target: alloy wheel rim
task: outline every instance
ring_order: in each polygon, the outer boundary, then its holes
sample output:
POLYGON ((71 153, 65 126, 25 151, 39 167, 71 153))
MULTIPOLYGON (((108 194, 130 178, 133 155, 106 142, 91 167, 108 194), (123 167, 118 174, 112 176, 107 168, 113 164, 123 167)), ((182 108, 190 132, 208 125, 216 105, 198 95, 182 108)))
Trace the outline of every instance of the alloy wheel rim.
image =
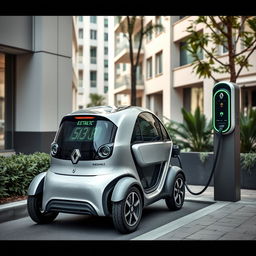
POLYGON ((134 192, 129 193, 126 199, 124 207, 124 214, 125 220, 127 224, 128 225, 132 227, 132 226, 136 225, 140 218, 141 210, 141 202, 139 196, 136 192, 132 191, 134 192))
POLYGON ((175 202, 177 205, 181 205, 184 197, 184 184, 183 179, 179 178, 175 181, 174 190, 174 198, 175 202))

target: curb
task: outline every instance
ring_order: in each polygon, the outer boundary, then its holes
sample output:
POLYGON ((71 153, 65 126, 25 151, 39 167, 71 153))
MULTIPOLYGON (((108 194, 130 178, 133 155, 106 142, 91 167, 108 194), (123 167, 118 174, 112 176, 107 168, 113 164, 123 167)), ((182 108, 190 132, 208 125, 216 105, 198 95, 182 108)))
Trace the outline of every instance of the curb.
POLYGON ((1 205, 0 206, 0 223, 18 219, 23 217, 28 216, 27 207, 27 200, 23 200, 16 202, 8 203, 1 205))

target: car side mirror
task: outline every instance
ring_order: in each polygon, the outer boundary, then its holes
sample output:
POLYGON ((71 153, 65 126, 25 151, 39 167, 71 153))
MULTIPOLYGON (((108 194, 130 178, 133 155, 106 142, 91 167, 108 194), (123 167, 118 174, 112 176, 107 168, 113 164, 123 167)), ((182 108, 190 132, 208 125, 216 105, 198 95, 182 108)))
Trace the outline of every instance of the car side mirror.
POLYGON ((177 157, 180 155, 180 150, 178 145, 173 145, 172 150, 172 157, 176 158, 177 157))

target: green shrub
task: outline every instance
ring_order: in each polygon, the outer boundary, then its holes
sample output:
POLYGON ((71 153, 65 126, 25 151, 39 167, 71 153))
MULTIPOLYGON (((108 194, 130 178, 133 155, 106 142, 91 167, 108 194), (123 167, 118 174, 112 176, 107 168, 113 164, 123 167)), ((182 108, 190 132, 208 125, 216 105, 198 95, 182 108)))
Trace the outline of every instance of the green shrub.
POLYGON ((253 169, 253 168, 256 164, 256 153, 241 153, 240 156, 241 165, 242 169, 248 171, 249 174, 252 174, 251 169, 253 169))
POLYGON ((0 156, 0 197, 14 196, 21 196, 26 195, 30 183, 35 176, 40 173, 45 171, 49 168, 50 164, 50 158, 49 154, 36 152, 36 153, 28 155, 23 154, 19 154, 7 157, 0 156))
POLYGON ((212 124, 211 120, 207 121, 207 119, 205 115, 201 113, 198 106, 193 114, 182 108, 183 122, 184 123, 180 123, 175 121, 171 121, 165 125, 171 137, 174 138, 174 143, 176 143, 180 146, 182 150, 190 151, 203 152, 207 152, 212 151, 213 147, 212 136, 212 124))

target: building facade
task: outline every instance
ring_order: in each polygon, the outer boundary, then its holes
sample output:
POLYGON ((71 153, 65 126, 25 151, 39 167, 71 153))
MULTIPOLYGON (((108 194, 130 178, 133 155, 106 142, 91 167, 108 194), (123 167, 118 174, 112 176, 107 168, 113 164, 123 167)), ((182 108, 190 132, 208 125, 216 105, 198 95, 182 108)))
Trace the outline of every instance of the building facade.
MULTIPOLYGON (((177 121, 182 121, 181 107, 193 112, 198 105, 202 111, 209 119, 211 116, 211 94, 214 83, 213 79, 200 78, 193 72, 192 59, 183 47, 184 41, 188 35, 186 29, 190 24, 191 20, 196 19, 196 16, 145 16, 145 27, 151 24, 162 24, 163 30, 157 30, 150 33, 144 39, 140 59, 140 65, 138 69, 137 80, 137 89, 138 105, 151 109, 154 112, 161 118, 165 117, 177 121)), ((122 16, 121 20, 115 19, 115 27, 114 31, 115 43, 114 71, 114 82, 110 86, 110 101, 111 104, 120 105, 130 105, 130 84, 129 51, 127 38, 123 34, 126 17, 122 16)), ((252 66, 249 70, 243 69, 237 81, 241 89, 240 99, 241 105, 241 109, 246 109, 249 107, 256 107, 256 51, 250 56, 249 61, 252 66)), ((219 58, 225 62, 228 57, 228 53, 222 49, 219 49, 219 58)), ((216 78, 221 81, 230 79, 228 74, 219 74, 216 78)), ((135 31, 140 31, 140 24, 138 21, 135 25, 135 31)), ((207 32, 207 28, 201 27, 197 28, 203 32, 207 32)), ((135 53, 137 44, 135 35, 134 45, 135 53)))
POLYGON ((109 46, 112 39, 111 39, 113 28, 113 16, 76 16, 78 27, 77 25, 78 33, 78 80, 79 78, 78 87, 78 94, 77 103, 78 109, 84 109, 90 102, 90 93, 96 93, 105 97, 104 102, 107 106, 108 102, 109 74, 109 58, 112 48, 109 46))
POLYGON ((72 111, 72 16, 0 16, 0 128, 0 151, 5 152, 9 150, 17 152, 30 153, 37 151, 49 152, 51 143, 58 128, 59 123, 64 115, 72 111))

